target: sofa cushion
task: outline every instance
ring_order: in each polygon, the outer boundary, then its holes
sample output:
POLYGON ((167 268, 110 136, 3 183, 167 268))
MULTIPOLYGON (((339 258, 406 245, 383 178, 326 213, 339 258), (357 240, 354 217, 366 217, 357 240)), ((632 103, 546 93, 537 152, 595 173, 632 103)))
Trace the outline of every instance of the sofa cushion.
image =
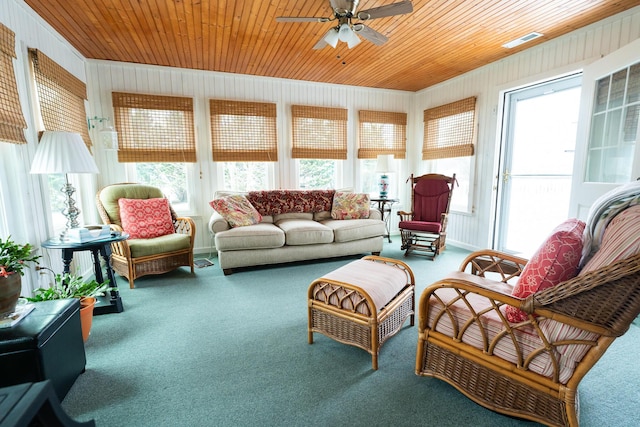
POLYGON ((175 232, 168 200, 163 198, 137 199, 119 198, 118 203, 120 210, 120 217, 123 230, 129 234, 131 239, 148 239, 174 233, 175 232))
POLYGON ((613 217, 604 231, 599 249, 590 259, 582 269, 580 275, 593 271, 634 255, 640 253, 640 205, 635 205, 627 208, 613 217))
POLYGON ((228 222, 231 227, 238 227, 252 225, 259 223, 262 218, 260 214, 251 204, 244 195, 231 195, 216 199, 215 199, 210 202, 211 207, 215 210, 228 222))
POLYGON ((248 249, 266 249, 282 247, 285 243, 285 237, 284 233, 280 228, 273 224, 267 223, 258 224, 234 228, 215 234, 215 245, 217 250, 222 251, 226 251, 248 249))
POLYGON ((301 245, 321 244, 334 242, 334 234, 331 229, 318 222, 308 219, 296 219, 292 218, 278 221, 276 225, 284 231, 286 245, 294 246, 301 245))
POLYGON ((137 258, 145 256, 150 256, 179 250, 190 249, 191 245, 191 236, 180 233, 173 233, 149 239, 129 239, 127 240, 131 253, 131 258, 137 258))
POLYGON ((382 220, 372 219, 356 219, 347 221, 341 220, 336 220, 329 219, 320 222, 325 226, 333 230, 334 238, 334 242, 348 242, 372 237, 383 236, 386 232, 384 223, 382 220))
MULTIPOLYGON (((586 225, 583 221, 573 218, 565 221, 555 228, 551 234, 534 254, 523 270, 514 288, 512 295, 517 297, 524 298, 539 291, 552 287, 575 276, 577 272, 582 252, 582 236, 586 225)), ((507 317, 510 322, 519 322, 527 319, 526 313, 515 307, 508 306, 506 310, 507 317)))
POLYGON ((370 203, 369 195, 362 193, 336 192, 334 196, 331 212, 331 218, 341 220, 354 219, 365 219, 369 217, 370 203))

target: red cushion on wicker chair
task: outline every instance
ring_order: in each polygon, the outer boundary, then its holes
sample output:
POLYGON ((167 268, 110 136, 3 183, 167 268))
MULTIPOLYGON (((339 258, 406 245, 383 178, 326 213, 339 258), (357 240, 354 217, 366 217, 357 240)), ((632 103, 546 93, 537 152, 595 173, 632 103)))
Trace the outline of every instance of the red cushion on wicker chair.
MULTIPOLYGON (((524 298, 539 291, 552 287, 575 276, 577 272, 582 250, 583 242, 582 238, 585 226, 584 222, 574 218, 565 221, 554 229, 552 233, 539 248, 524 268, 520 277, 513 290, 512 295, 517 297, 524 298)), ((509 306, 505 309, 509 322, 519 322, 527 319, 527 314, 517 308, 509 306)))
POLYGON ((119 198, 118 202, 120 213, 121 222, 123 230, 129 234, 131 239, 148 239, 174 233, 175 231, 168 200, 164 198, 136 199, 119 198))

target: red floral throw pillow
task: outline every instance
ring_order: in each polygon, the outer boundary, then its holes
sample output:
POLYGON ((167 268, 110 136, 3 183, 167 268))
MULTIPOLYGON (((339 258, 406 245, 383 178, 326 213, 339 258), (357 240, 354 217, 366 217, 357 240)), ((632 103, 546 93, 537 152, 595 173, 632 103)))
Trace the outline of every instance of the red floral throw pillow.
POLYGON ((124 231, 129 234, 131 239, 148 239, 174 233, 175 232, 168 200, 164 198, 138 199, 130 199, 122 198, 118 200, 120 212, 121 225, 124 231))
MULTIPOLYGON (((524 269, 512 292, 513 296, 524 298, 539 291, 549 288, 574 277, 577 273, 583 245, 583 234, 585 226, 584 222, 574 218, 565 221, 554 229, 552 233, 535 253, 524 269)), ((515 307, 507 306, 505 312, 510 322, 519 322, 527 319, 527 314, 515 307)))
POLYGON ((228 222, 231 227, 238 227, 252 225, 260 223, 262 219, 261 215, 253 206, 244 195, 231 195, 221 198, 212 200, 209 205, 215 210, 228 222))

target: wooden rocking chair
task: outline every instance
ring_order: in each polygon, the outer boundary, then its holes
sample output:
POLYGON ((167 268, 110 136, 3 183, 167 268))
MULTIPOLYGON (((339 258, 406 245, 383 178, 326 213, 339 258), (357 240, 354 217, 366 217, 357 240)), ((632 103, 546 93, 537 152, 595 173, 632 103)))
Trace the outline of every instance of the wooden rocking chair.
POLYGON ((400 220, 399 225, 401 236, 401 250, 405 250, 405 257, 415 250, 424 252, 433 259, 445 248, 446 231, 449 209, 454 185, 457 181, 454 173, 452 177, 438 174, 427 174, 417 177, 411 175, 407 182, 411 181, 412 190, 411 199, 411 212, 399 211, 400 220))

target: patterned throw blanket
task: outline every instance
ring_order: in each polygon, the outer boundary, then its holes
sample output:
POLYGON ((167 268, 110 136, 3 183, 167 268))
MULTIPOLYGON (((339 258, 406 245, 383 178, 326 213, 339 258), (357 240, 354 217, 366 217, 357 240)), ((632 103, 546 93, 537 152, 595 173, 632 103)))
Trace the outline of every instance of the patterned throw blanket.
POLYGON ((618 213, 631 206, 640 204, 640 181, 634 181, 616 188, 597 199, 592 206, 589 212, 584 233, 583 248, 582 257, 580 263, 580 267, 584 266, 586 263, 600 247, 604 231, 609 223, 618 213))
POLYGON ((251 191, 245 196, 262 216, 270 216, 288 213, 312 213, 326 211, 331 211, 335 190, 268 190, 264 191, 251 191))

